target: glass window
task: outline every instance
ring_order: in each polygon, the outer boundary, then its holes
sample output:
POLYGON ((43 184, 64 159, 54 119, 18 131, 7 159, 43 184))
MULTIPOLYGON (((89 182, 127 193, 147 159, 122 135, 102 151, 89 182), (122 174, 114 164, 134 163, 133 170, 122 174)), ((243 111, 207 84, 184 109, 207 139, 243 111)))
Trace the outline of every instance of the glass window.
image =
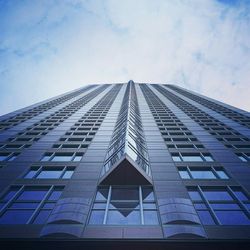
POLYGON ((237 190, 235 190, 234 193, 239 200, 243 201, 247 201, 248 199, 245 194, 241 191, 237 190))
POLYGON ((173 155, 172 157, 173 161, 180 162, 182 161, 181 157, 177 155, 173 155))
POLYGON ((0 161, 3 161, 7 159, 9 155, 10 154, 1 153, 0 156, 0 161))
POLYGON ((137 225, 141 223, 140 214, 141 213, 137 210, 126 209, 121 209, 117 210, 111 210, 108 212, 107 223, 107 224, 118 225, 137 225))
POLYGON ((36 178, 39 179, 47 179, 60 178, 60 177, 62 173, 62 168, 61 170, 57 169, 59 170, 42 170, 38 175, 36 178))
POLYGON ((60 197, 62 193, 62 190, 56 190, 52 191, 52 192, 49 197, 48 200, 58 200, 60 197))
POLYGON ((46 223, 49 216, 51 212, 51 210, 40 210, 33 223, 34 224, 44 224, 46 223))
POLYGON ((62 177, 62 179, 70 179, 72 176, 74 172, 74 170, 66 170, 62 177))
POLYGON ((214 225, 215 223, 209 211, 205 210, 199 210, 197 211, 199 216, 202 223, 202 224, 207 225, 214 225))
POLYGON ((250 221, 246 215, 245 215, 243 211, 215 211, 216 215, 217 216, 219 220, 222 225, 250 225, 250 221))
POLYGON ((8 200, 12 199, 13 196, 17 193, 18 189, 19 188, 13 188, 9 190, 1 199, 3 201, 10 201, 8 200))
POLYGON ((26 179, 31 179, 32 178, 37 174, 38 170, 39 169, 33 169, 29 170, 29 172, 23 177, 26 179))
POLYGON ((151 187, 143 186, 139 187, 121 186, 114 186, 110 187, 105 187, 99 188, 96 197, 91 214, 89 222, 91 224, 98 224, 121 225, 138 225, 145 224, 152 225, 159 224, 157 215, 157 211, 153 191, 151 187), (144 220, 141 220, 143 216, 144 220))
POLYGON ((49 161, 51 157, 51 154, 47 154, 43 156, 41 160, 42 161, 49 161))
POLYGON ((179 170, 179 173, 182 179, 190 179, 191 178, 187 170, 179 170))
POLYGON ((208 155, 203 155, 203 156, 207 162, 213 162, 214 161, 212 157, 208 155))
POLYGON ((219 178, 224 179, 229 179, 228 175, 226 174, 224 170, 216 170, 217 175, 218 173, 219 178))
POLYGON ((89 222, 89 224, 103 224, 104 217, 105 211, 103 210, 94 210, 96 211, 92 211, 89 222))
POLYGON ((204 190, 203 192, 205 196, 208 200, 233 200, 230 194, 226 191, 217 190, 211 191, 213 190, 209 191, 204 190))
POLYGON ((212 171, 206 170, 191 170, 191 174, 194 179, 216 179, 216 177, 212 171))
POLYGON ((81 161, 82 157, 82 155, 77 155, 75 156, 73 161, 76 162, 77 162, 81 161))
POLYGON ((159 224, 158 218, 156 210, 148 210, 144 211, 144 224, 147 225, 155 225, 159 224))
POLYGON ((26 190, 22 192, 20 196, 19 196, 17 200, 35 200, 39 201, 43 199, 45 196, 48 190, 26 190))
POLYGON ((34 210, 7 210, 0 218, 0 224, 26 224, 31 216, 33 214, 34 210))
POLYGON ((202 200, 202 199, 198 191, 190 191, 188 192, 192 200, 202 200))
POLYGON ((139 200, 139 192, 138 188, 113 188, 112 191, 111 200, 139 200))
POLYGON ((183 161, 187 161, 202 162, 203 161, 201 157, 202 156, 196 155, 182 155, 182 156, 183 161))
POLYGON ((52 159, 53 162, 56 161, 62 162, 67 161, 71 161, 72 157, 72 153, 71 155, 55 155, 52 159))

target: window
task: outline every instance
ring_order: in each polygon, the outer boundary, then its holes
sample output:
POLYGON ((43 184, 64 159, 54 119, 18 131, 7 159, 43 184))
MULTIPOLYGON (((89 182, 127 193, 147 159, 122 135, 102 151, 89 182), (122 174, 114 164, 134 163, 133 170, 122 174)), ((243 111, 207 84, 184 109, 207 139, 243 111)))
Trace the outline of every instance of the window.
POLYGON ((84 153, 47 153, 42 157, 41 161, 46 161, 59 162, 63 162, 70 161, 77 162, 81 161, 83 154, 84 153))
POLYGON ((111 186, 107 187, 101 187, 98 189, 89 220, 89 224, 119 225, 155 225, 159 224, 156 206, 155 199, 152 187, 142 186, 131 187, 121 186, 111 186))
POLYGON ((45 224, 51 212, 54 207, 56 202, 59 198, 62 192, 63 188, 62 186, 54 187, 56 186, 16 186, 11 188, 1 197, 0 204, 0 224, 45 224))
POLYGON ((208 162, 214 161, 211 155, 207 153, 171 153, 173 161, 178 162, 184 161, 197 162, 201 162, 205 161, 208 162))
POLYGON ((239 187, 232 187, 226 186, 228 187, 189 187, 188 190, 190 197, 192 200, 202 223, 205 225, 219 224, 220 225, 250 225, 250 219, 249 206, 250 202, 248 197, 246 193, 239 187))
POLYGON ((13 161, 19 154, 20 153, 0 153, 0 161, 13 161))
POLYGON ((65 179, 69 179, 73 175, 75 168, 76 167, 67 167, 63 166, 51 167, 41 166, 43 167, 31 167, 31 169, 25 174, 24 178, 27 179, 33 179, 31 178, 40 179, 61 179, 59 178, 65 179))
POLYGON ((180 175, 182 179, 229 179, 229 177, 224 170, 220 167, 216 168, 212 167, 178 167, 178 170, 180 175))

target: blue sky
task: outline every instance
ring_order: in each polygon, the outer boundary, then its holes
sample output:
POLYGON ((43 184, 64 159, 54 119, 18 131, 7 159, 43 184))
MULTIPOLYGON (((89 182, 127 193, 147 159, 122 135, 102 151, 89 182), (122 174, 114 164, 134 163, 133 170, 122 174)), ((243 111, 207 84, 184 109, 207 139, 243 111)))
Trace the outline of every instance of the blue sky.
POLYGON ((240 0, 130 0, 123 1, 111 0, 28 0, 0 0, 0 115, 90 83, 126 82, 131 79, 138 82, 173 83, 201 93, 249 111, 250 99, 250 1, 240 0))

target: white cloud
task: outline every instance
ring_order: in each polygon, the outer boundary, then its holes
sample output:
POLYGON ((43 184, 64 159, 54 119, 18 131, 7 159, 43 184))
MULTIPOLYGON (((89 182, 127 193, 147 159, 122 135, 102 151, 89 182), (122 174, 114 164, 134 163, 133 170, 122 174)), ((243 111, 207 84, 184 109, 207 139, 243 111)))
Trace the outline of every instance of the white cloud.
POLYGON ((249 58, 250 52, 249 7, 244 5, 226 5, 215 1, 207 0, 145 1, 141 0, 135 1, 78 1, 44 1, 38 5, 28 1, 26 5, 8 7, 3 14, 3 22, 0 26, 1 35, 0 42, 0 53, 4 56, 0 60, 0 68, 1 76, 0 81, 2 92, 0 102, 2 113, 27 105, 81 86, 88 83, 117 82, 125 82, 131 79, 140 82, 148 82, 175 83, 244 109, 249 110, 250 102, 250 65, 249 58))

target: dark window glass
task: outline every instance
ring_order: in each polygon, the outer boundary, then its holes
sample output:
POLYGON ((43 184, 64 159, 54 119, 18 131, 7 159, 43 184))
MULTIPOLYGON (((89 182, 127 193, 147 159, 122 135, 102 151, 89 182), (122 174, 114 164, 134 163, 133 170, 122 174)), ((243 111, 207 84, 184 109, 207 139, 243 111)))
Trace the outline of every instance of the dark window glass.
POLYGON ((47 190, 34 190, 30 191, 26 190, 27 191, 23 191, 20 196, 19 196, 17 200, 33 200, 38 201, 42 200, 45 196, 47 192, 47 190))
POLYGON ((49 216, 51 212, 51 210, 40 210, 33 223, 34 224, 44 224, 46 223, 49 216))
POLYGON ((8 201, 16 194, 18 190, 17 189, 13 189, 9 191, 0 199, 3 201, 8 201))
POLYGON ((215 224, 213 219, 210 213, 208 212, 210 211, 205 210, 201 210, 200 212, 199 210, 197 211, 199 216, 202 223, 202 224, 207 225, 211 225, 215 224))
POLYGON ((0 224, 23 224, 27 223, 27 222, 31 216, 33 214, 34 210, 7 210, 0 218, 0 224))
POLYGON ((203 192, 205 196, 208 200, 233 200, 230 194, 226 191, 221 191, 217 190, 219 191, 203 191, 203 192))
POLYGON ((190 191, 188 192, 192 200, 202 200, 202 199, 198 191, 190 191))
POLYGON ((221 224, 226 225, 250 225, 250 221, 246 215, 245 215, 243 211, 215 211, 216 215, 218 218, 221 224))
POLYGON ((112 191, 111 200, 139 200, 139 192, 138 188, 113 188, 112 191))
POLYGON ((27 203, 19 202, 15 202, 17 203, 12 203, 12 204, 10 208, 23 208, 21 209, 25 208, 29 209, 29 208, 33 209, 38 208, 36 207, 40 204, 37 202, 31 202, 27 203))
POLYGON ((33 178, 36 174, 38 170, 30 170, 25 176, 24 178, 29 179, 33 178))
POLYGON ((54 192, 53 190, 48 199, 49 200, 58 200, 61 195, 62 191, 60 190, 55 190, 54 192))

